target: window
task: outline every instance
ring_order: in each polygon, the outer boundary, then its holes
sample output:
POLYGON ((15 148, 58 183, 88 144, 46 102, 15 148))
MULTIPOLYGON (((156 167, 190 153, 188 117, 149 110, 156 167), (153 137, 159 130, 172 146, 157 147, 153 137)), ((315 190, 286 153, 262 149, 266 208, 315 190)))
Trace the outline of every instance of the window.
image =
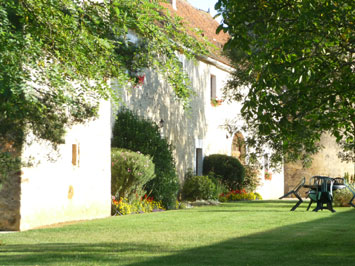
POLYGON ((202 148, 197 148, 196 151, 196 174, 197 176, 201 176, 202 175, 202 171, 203 155, 202 148))
POLYGON ((79 166, 80 149, 80 146, 77 144, 72 144, 72 165, 75 166, 79 166))
POLYGON ((216 77, 215 75, 211 75, 210 80, 210 88, 211 96, 211 100, 215 100, 216 98, 216 77))

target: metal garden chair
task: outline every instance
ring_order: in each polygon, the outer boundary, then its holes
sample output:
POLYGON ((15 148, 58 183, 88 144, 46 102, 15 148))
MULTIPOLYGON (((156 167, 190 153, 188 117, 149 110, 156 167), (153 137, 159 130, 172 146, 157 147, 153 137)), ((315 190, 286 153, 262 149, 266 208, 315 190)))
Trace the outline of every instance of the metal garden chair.
POLYGON ((349 204, 353 207, 355 207, 355 203, 354 205, 353 201, 355 198, 355 189, 353 185, 349 183, 345 180, 344 181, 344 185, 350 190, 353 195, 353 196, 349 202, 349 204))
POLYGON ((313 211, 317 212, 319 210, 327 209, 331 211, 331 212, 335 212, 332 205, 333 199, 333 185, 335 181, 333 178, 321 176, 315 176, 310 179, 310 183, 313 187, 308 193, 308 197, 310 198, 310 202, 308 206, 307 211, 308 211, 313 202, 317 202, 317 206, 313 211), (326 206, 328 207, 324 207, 324 204, 328 205, 326 206), (313 183, 312 185, 312 181, 313 179, 313 183))
POLYGON ((298 195, 298 191, 302 188, 305 183, 305 177, 303 177, 297 185, 290 191, 278 199, 280 199, 284 198, 292 194, 294 194, 299 201, 291 208, 291 211, 294 211, 303 201, 299 194, 298 195))

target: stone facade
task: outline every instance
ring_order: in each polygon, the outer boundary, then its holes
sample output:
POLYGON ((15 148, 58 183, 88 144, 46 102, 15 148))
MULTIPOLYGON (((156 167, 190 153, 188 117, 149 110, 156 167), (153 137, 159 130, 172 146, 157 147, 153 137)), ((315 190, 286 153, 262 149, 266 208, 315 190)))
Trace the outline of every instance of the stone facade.
MULTIPOLYGON (((216 89, 215 93, 216 99, 222 99, 222 90, 230 75, 231 68, 227 65, 211 59, 201 58, 196 62, 186 60, 181 54, 181 61, 185 70, 189 75, 190 81, 195 94, 190 103, 190 109, 184 110, 181 102, 177 100, 171 87, 168 86, 158 74, 147 70, 144 74, 144 84, 136 88, 121 90, 117 88, 120 92, 125 106, 130 109, 136 112, 141 116, 152 120, 159 124, 164 121, 161 133, 166 138, 173 144, 177 169, 181 182, 183 182, 185 174, 190 168, 197 174, 202 174, 202 165, 203 159, 206 155, 218 153, 223 154, 232 155, 233 147, 233 135, 238 132, 229 132, 225 129, 224 125, 233 120, 234 122, 240 111, 241 107, 240 103, 234 102, 223 102, 215 107, 211 102, 211 76, 214 76, 216 80, 216 89)), ((283 173, 274 173, 272 181, 265 181, 261 170, 262 185, 258 190, 264 198, 277 198, 283 191, 283 173)), ((242 120, 236 122, 239 126, 243 125, 242 120)), ((246 133, 240 132, 237 134, 243 134, 246 138, 246 133)))
MULTIPOLYGON (((345 172, 351 174, 349 175, 354 175, 355 167, 354 163, 347 163, 343 162, 338 158, 337 154, 341 151, 339 147, 334 138, 327 134, 324 134, 321 139, 321 145, 326 147, 313 157, 312 165, 308 168, 304 168, 301 163, 288 163, 284 165, 285 176, 284 191, 285 193, 292 189, 300 180, 302 177, 306 177, 306 183, 309 182, 309 178, 313 176, 318 175, 334 177, 344 177, 345 172)), ((304 193, 307 190, 303 190, 304 193)))
POLYGON ((210 78, 212 74, 216 76, 217 86, 217 98, 221 98, 221 89, 228 77, 229 73, 201 61, 195 63, 182 59, 185 68, 190 75, 191 84, 194 90, 195 94, 191 101, 191 108, 184 110, 181 102, 176 98, 172 89, 155 73, 147 71, 145 75, 144 85, 130 90, 125 90, 122 94, 123 101, 127 107, 135 111, 141 116, 151 119, 159 124, 162 120, 164 125, 161 129, 161 133, 165 137, 173 144, 178 172, 181 179, 189 168, 195 170, 196 162, 196 149, 203 149, 203 154, 218 153, 225 153, 230 154, 232 138, 226 138, 226 131, 222 129, 223 124, 227 118, 232 119, 240 106, 232 106, 226 103, 220 105, 215 107, 211 105, 210 86, 210 78), (217 141, 220 145, 214 145, 217 141), (237 109, 232 112, 233 107, 237 109))
MULTIPOLYGON (((181 102, 177 99, 173 90, 159 75, 150 71, 144 71, 144 85, 130 89, 117 89, 121 94, 124 105, 130 109, 136 111, 140 116, 148 118, 159 124, 164 121, 161 133, 174 147, 177 171, 182 184, 186 172, 191 168, 196 174, 201 175, 204 156, 217 153, 221 154, 234 155, 236 151, 235 142, 233 143, 235 133, 247 138, 246 133, 226 130, 225 125, 231 123, 240 128, 243 124, 242 119, 236 120, 240 113, 241 104, 236 102, 219 102, 215 100, 221 100, 223 95, 222 90, 234 69, 229 65, 229 60, 223 56, 220 49, 212 49, 208 56, 201 57, 195 62, 187 60, 182 54, 178 55, 185 72, 188 73, 192 88, 195 94, 191 100, 190 109, 184 110, 181 102)), ((216 30, 219 25, 208 13, 196 9, 184 0, 177 0, 175 9, 169 3, 161 4, 170 10, 173 15, 181 16, 186 26, 202 30, 202 35, 217 47, 222 47, 228 40, 230 36, 222 31, 216 35, 216 30)), ((272 180, 264 180, 264 168, 260 173, 261 184, 259 191, 265 199, 278 197, 283 191, 283 172, 273 174, 272 180)), ((187 28, 187 32, 198 39, 200 38, 187 28)), ((137 40, 137 36, 132 36, 131 41, 137 40)))
POLYGON ((20 226, 20 206, 21 180, 20 173, 16 173, 9 177, 7 182, 5 183, 0 191, 0 230, 9 230, 14 231, 19 230, 20 226))

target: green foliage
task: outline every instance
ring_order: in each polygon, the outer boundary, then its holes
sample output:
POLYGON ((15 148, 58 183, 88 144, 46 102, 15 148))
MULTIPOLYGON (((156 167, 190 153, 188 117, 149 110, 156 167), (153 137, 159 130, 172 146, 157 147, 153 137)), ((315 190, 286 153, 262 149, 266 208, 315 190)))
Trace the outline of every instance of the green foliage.
POLYGON ((204 158, 203 167, 203 175, 207 175, 212 172, 215 174, 215 177, 220 178, 223 183, 231 190, 235 190, 236 189, 241 188, 243 183, 245 174, 245 170, 243 166, 237 158, 231 156, 220 154, 212 154, 204 158))
POLYGON ((147 196, 143 198, 137 197, 137 198, 133 200, 129 200, 126 198, 115 198, 113 195, 112 200, 112 215, 116 216, 117 215, 121 215, 136 214, 153 212, 162 211, 166 210, 162 207, 160 202, 157 202, 153 200, 153 198, 147 196))
POLYGON ((126 109, 123 109, 118 112, 113 131, 112 147, 116 147, 128 149, 134 151, 138 151, 144 154, 150 155, 155 165, 155 172, 156 178, 147 183, 146 188, 147 192, 157 200, 162 202, 167 209, 174 208, 179 188, 179 181, 176 173, 175 164, 172 153, 172 147, 167 141, 167 140, 161 137, 158 126, 152 121, 141 118, 136 114, 131 111, 126 109))
MULTIPOLYGON (((0 152, 0 165, 2 166, 0 169, 0 181, 3 177, 3 179, 6 179, 8 176, 17 172, 20 171, 21 162, 18 157, 15 156, 9 152, 0 152)), ((0 191, 1 189, 1 181, 0 183, 0 191)))
POLYGON ((258 177, 259 173, 259 171, 258 167, 251 165, 244 165, 245 171, 245 175, 242 187, 244 189, 248 192, 254 192, 256 189, 260 184, 260 178, 258 177))
POLYGON ((345 188, 347 189, 342 189, 334 191, 333 194, 333 202, 334 206, 343 207, 349 207, 350 205, 349 203, 353 196, 353 195, 349 189, 345 188))
POLYGON ((122 88, 135 82, 137 70, 149 68, 158 72, 165 78, 175 91, 176 96, 186 105, 192 93, 186 74, 181 68, 177 54, 184 47, 184 54, 189 58, 194 58, 196 54, 203 54, 205 50, 203 45, 187 34, 179 18, 170 16, 157 1, 143 0, 106 0, 100 1, 78 0, 48 1, 36 0, 7 0, 0 3, 0 143, 14 143, 19 146, 23 143, 23 135, 29 130, 37 137, 49 141, 54 144, 62 143, 66 128, 96 116, 101 99, 116 98, 110 87, 109 79, 114 79, 122 88), (129 35, 131 31, 141 38, 136 44, 130 40, 129 35))
POLYGON ((200 199, 206 200, 215 198, 215 196, 216 186, 208 176, 193 176, 186 179, 183 186, 182 193, 183 198, 187 200, 202 200, 200 199))
POLYGON ((355 177, 354 175, 350 175, 347 171, 345 174, 344 172, 344 179, 346 182, 351 184, 355 184, 355 177))
POLYGON ((269 1, 259 0, 254 1, 244 0, 219 0, 216 5, 217 12, 223 16, 223 24, 218 28, 232 35, 225 49, 236 68, 233 77, 226 87, 226 95, 234 99, 243 101, 242 115, 250 132, 249 137, 246 141, 248 146, 256 148, 256 153, 262 155, 264 145, 268 145, 274 152, 270 158, 274 164, 283 160, 290 161, 301 159, 306 163, 310 155, 320 151, 319 141, 322 134, 329 131, 343 148, 342 158, 349 161, 354 161, 355 104, 354 91, 355 78, 354 71, 354 18, 355 2, 351 0, 337 0, 293 1, 273 0, 269 1), (248 86, 248 92, 242 87, 248 86))
POLYGON ((126 150, 122 149, 113 148, 111 151, 111 194, 116 196, 119 198, 126 198, 131 199, 137 197, 135 196, 141 197, 145 194, 144 185, 149 181, 155 178, 154 170, 155 168, 153 163, 150 157, 139 153, 126 150))
POLYGON ((244 190, 237 190, 231 191, 227 193, 222 193, 218 198, 220 202, 238 201, 243 200, 262 200, 262 196, 259 193, 255 192, 248 192, 243 189, 244 190))
POLYGON ((222 181, 222 178, 220 176, 216 176, 213 172, 210 172, 208 175, 209 179, 213 182, 215 186, 215 190, 213 194, 214 194, 213 199, 218 199, 218 197, 220 194, 228 192, 228 188, 224 184, 222 181))
POLYGON ((187 209, 188 207, 188 205, 184 202, 182 202, 176 201, 176 205, 175 209, 187 209))
POLYGON ((28 166, 32 165, 28 162, 29 163, 22 162, 20 156, 19 158, 18 154, 22 147, 18 146, 12 145, 8 143, 1 143, 1 137, 0 139, 0 191, 3 189, 5 184, 10 181, 12 176, 20 175, 19 174, 21 170, 21 166, 28 166))

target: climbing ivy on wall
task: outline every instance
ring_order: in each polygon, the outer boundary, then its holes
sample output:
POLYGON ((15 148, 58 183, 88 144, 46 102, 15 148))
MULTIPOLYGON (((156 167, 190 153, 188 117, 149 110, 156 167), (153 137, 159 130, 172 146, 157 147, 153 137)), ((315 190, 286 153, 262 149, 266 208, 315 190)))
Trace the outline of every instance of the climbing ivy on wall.
POLYGON ((100 1, 78 0, 47 1, 39 0, 9 0, 0 2, 0 152, 6 152, 8 147, 21 149, 25 134, 28 129, 37 137, 55 144, 62 143, 66 128, 76 123, 80 123, 97 115, 99 100, 111 98, 117 100, 109 85, 108 79, 115 79, 122 87, 136 81, 136 73, 143 68, 150 68, 159 72, 170 84, 185 106, 192 92, 189 87, 189 83, 179 64, 177 54, 184 46, 184 54, 191 59, 196 54, 204 53, 203 45, 185 33, 184 26, 179 19, 171 16, 159 5, 158 1, 140 0, 106 0, 100 1), (138 42, 132 42, 129 37, 130 32, 140 37, 138 42))

